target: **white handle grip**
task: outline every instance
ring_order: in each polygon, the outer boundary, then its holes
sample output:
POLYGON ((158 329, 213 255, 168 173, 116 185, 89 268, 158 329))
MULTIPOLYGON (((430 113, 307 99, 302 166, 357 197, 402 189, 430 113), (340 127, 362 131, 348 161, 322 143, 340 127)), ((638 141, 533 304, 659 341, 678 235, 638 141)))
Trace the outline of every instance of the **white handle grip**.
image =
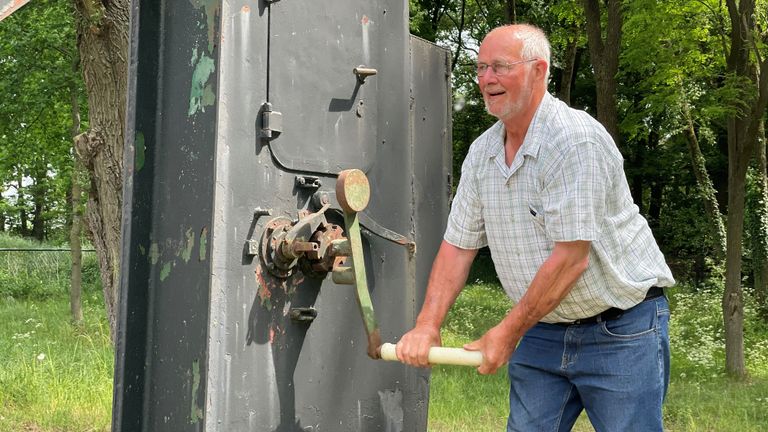
MULTIPOLYGON (((481 365, 483 359, 481 351, 468 351, 461 348, 431 347, 429 352, 428 359, 430 364, 442 364, 451 365, 472 366, 477 367, 481 365)), ((381 347, 380 351, 382 360, 393 361, 399 361, 396 355, 396 344, 384 343, 381 347)))

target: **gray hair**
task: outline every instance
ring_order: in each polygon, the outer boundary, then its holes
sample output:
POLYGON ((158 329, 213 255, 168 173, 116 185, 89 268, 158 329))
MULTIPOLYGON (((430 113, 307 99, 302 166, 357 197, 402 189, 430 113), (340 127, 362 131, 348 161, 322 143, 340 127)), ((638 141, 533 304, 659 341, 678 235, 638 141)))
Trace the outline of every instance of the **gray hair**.
POLYGON ((545 76, 545 85, 549 82, 551 59, 551 51, 550 44, 546 35, 543 30, 535 26, 527 24, 516 24, 501 27, 513 32, 514 36, 522 42, 521 55, 523 59, 530 59, 537 58, 545 60, 547 64, 547 70, 545 76))

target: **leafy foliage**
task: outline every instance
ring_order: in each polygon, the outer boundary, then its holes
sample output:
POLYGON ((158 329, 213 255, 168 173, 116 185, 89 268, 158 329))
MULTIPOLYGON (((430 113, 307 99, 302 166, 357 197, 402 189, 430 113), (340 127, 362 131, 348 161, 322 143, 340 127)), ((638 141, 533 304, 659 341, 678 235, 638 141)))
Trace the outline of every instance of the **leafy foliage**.
POLYGON ((65 225, 66 197, 69 188, 71 165, 72 96, 79 98, 81 107, 86 106, 82 80, 76 65, 77 54, 72 5, 68 0, 41 0, 30 3, 0 23, 0 96, 0 189, 4 197, 0 202, 0 215, 5 216, 0 231, 9 228, 24 235, 32 235, 41 240, 54 230, 65 225))

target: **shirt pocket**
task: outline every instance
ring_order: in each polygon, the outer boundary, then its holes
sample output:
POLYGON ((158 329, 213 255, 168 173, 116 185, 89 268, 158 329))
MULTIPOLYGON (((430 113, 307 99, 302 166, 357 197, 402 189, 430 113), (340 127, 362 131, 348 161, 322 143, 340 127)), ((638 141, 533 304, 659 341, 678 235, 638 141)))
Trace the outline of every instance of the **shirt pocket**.
POLYGON ((543 211, 540 210, 540 206, 536 206, 529 203, 528 205, 528 209, 530 217, 533 222, 534 226, 541 230, 542 233, 545 233, 545 223, 543 211))

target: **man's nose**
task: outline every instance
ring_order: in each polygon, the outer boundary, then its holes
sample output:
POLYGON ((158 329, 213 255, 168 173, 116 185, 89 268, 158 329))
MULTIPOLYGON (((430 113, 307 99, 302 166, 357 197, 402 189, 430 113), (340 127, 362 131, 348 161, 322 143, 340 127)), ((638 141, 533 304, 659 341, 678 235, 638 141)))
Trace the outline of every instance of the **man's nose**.
POLYGON ((496 74, 493 70, 493 69, 489 67, 483 76, 478 77, 478 82, 480 85, 481 89, 485 87, 486 84, 498 82, 498 78, 496 74))

